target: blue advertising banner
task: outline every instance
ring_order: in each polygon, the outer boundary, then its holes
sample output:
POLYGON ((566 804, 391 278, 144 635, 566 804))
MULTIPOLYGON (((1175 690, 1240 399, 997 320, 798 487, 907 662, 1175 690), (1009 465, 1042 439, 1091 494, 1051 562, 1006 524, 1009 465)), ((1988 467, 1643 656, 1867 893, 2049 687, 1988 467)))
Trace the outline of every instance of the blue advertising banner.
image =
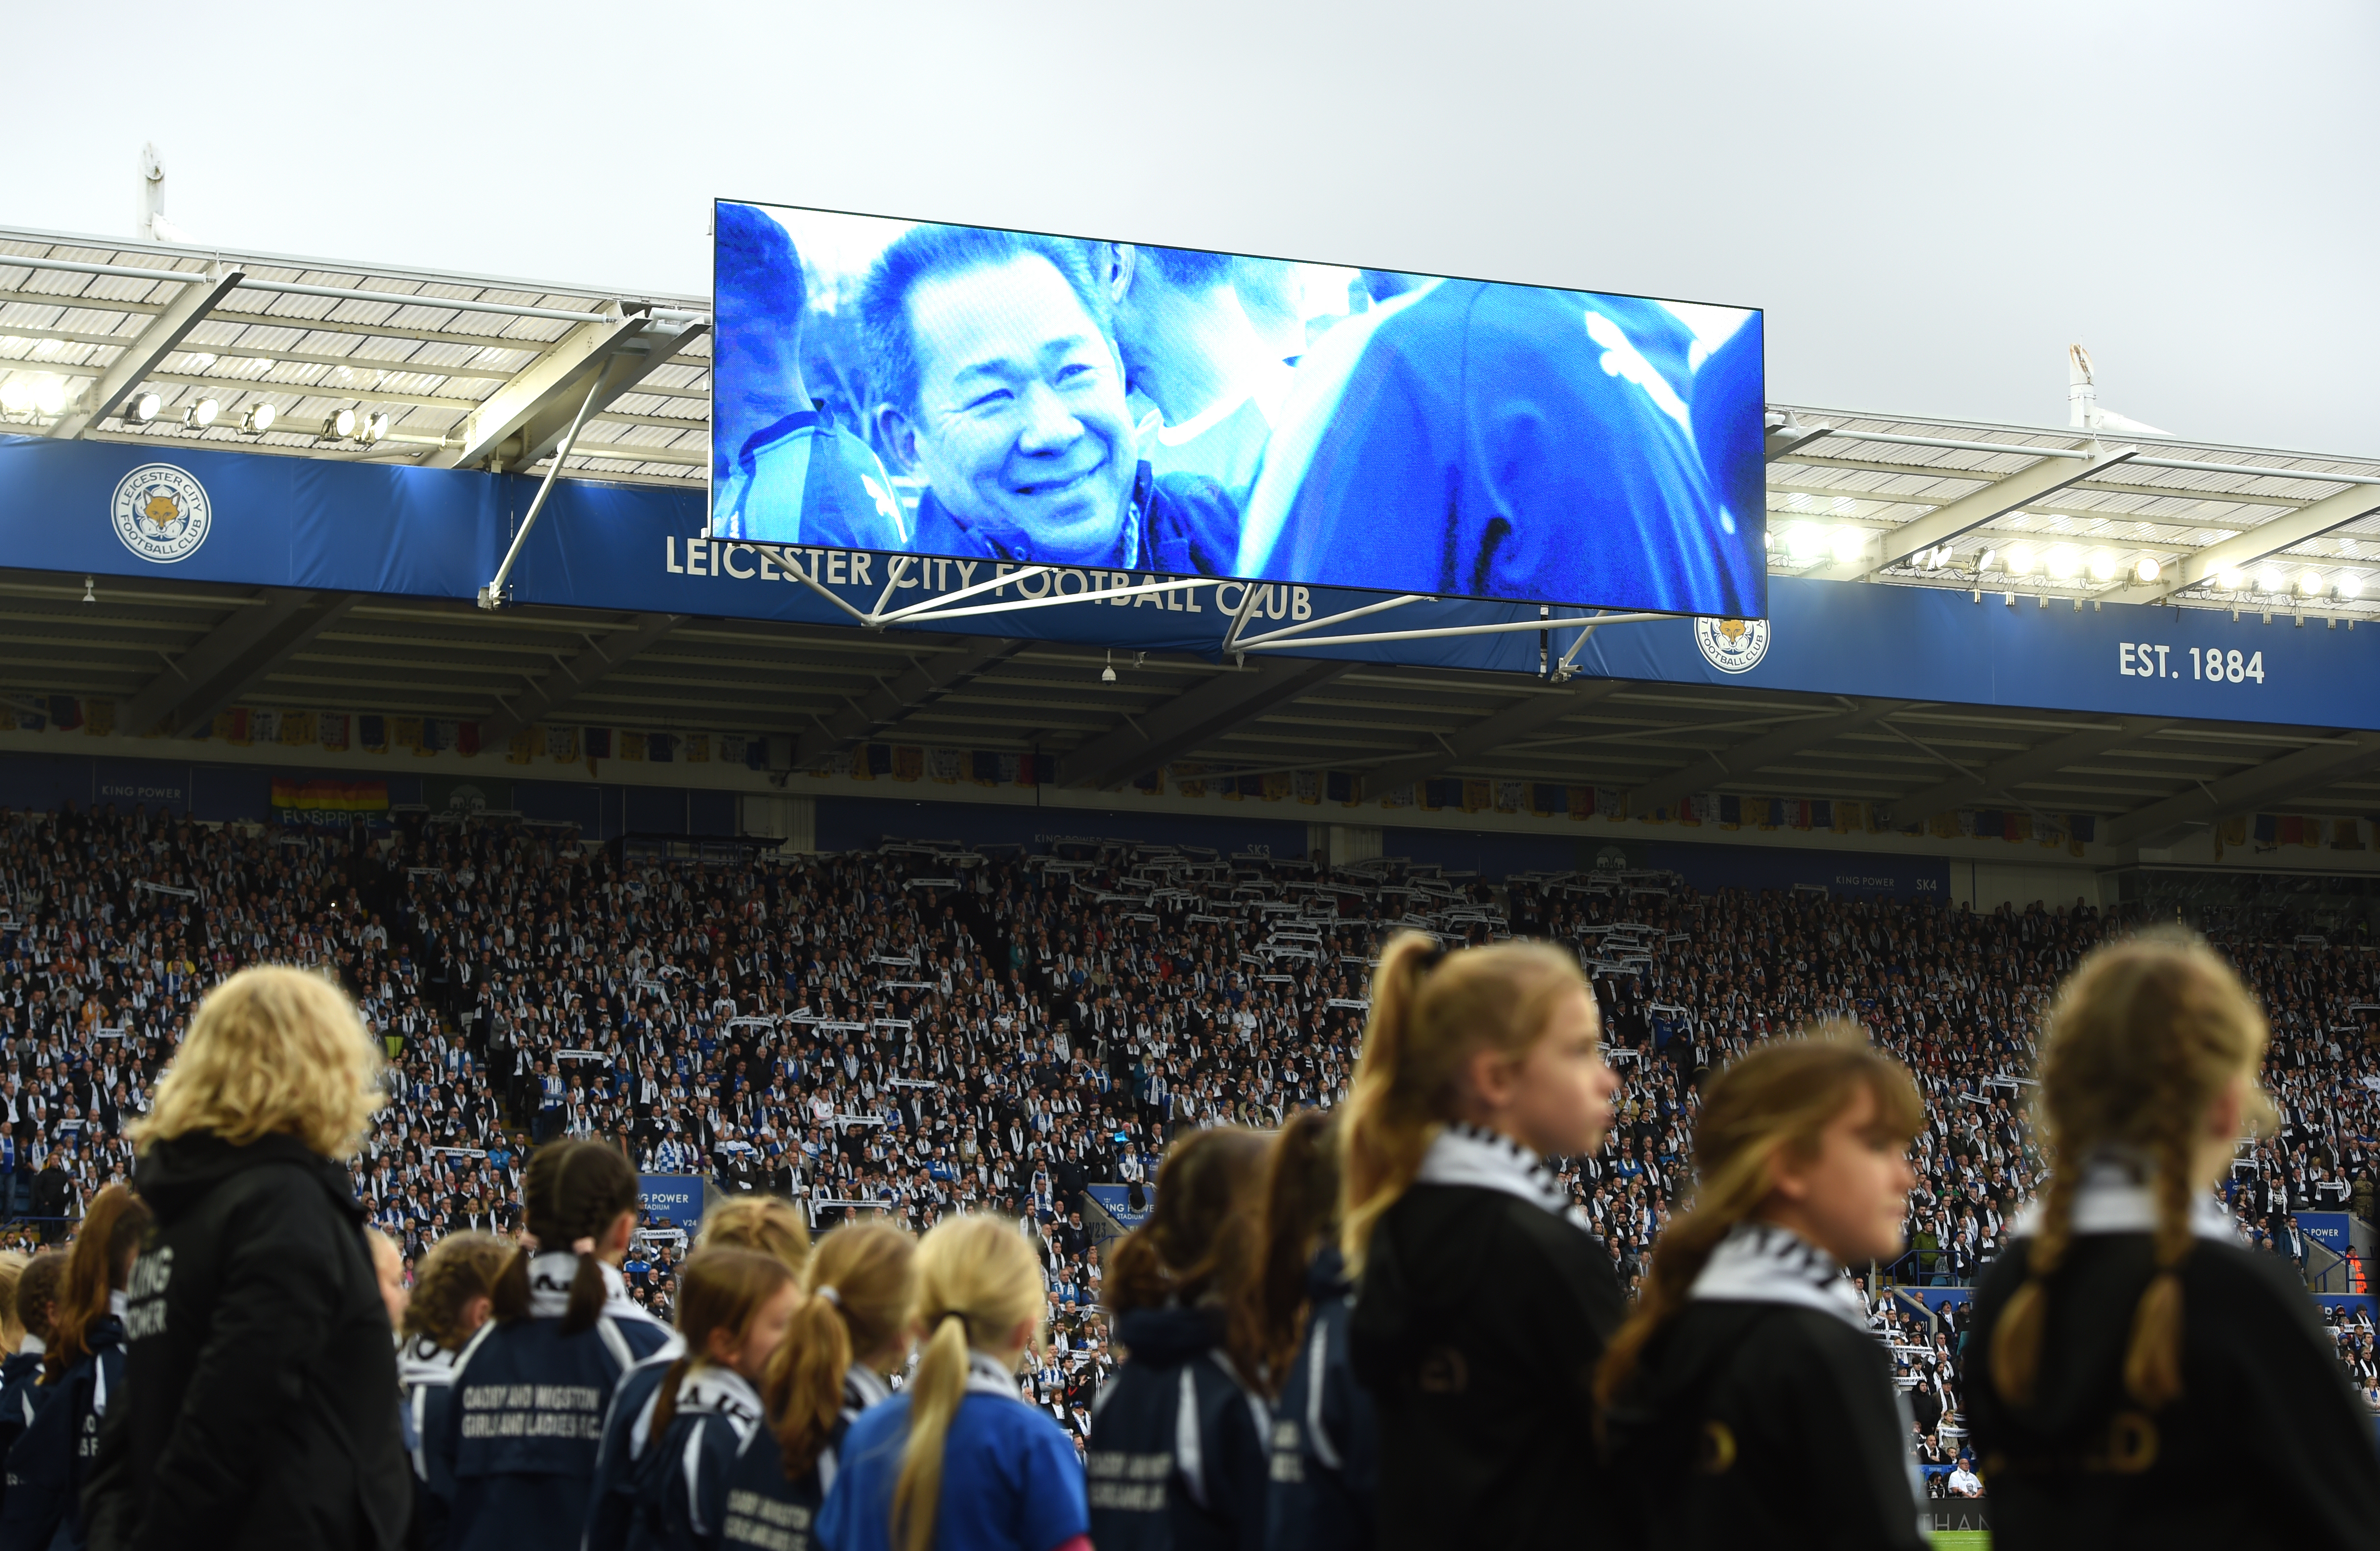
POLYGON ((642 1205, 648 1216, 692 1234, 698 1227, 704 1213, 704 1181, 699 1176, 647 1174, 640 1176, 642 1205))
MULTIPOLYGON (((560 481, 514 575, 516 603, 848 625, 860 613, 938 605, 896 626, 1220 656, 1235 617, 1245 612, 1241 647, 1273 639, 1294 655, 1538 675, 1578 643, 1577 669, 1591 677, 2111 714, 2137 713, 2331 727, 2380 728, 2380 630, 2170 606, 2002 604, 1998 593, 1775 578, 1768 619, 1674 618, 1601 627, 1587 640, 1538 605, 1427 600, 1333 625, 1331 616, 1384 604, 1378 593, 1075 566, 1022 577, 1016 563, 763 544, 708 538, 701 491, 560 481), (1331 636, 1506 624, 1509 633, 1329 644, 1331 636), (1122 592, 1178 580, 1172 592, 1122 592)), ((528 477, 373 467, 200 448, 0 438, 0 556, 12 567, 93 576, 135 575, 469 599, 489 578, 536 485, 528 477)))
POLYGON ((1748 309, 722 201, 715 206, 712 537, 906 554, 1682 613, 1761 615, 1766 583, 1762 315, 1748 309))

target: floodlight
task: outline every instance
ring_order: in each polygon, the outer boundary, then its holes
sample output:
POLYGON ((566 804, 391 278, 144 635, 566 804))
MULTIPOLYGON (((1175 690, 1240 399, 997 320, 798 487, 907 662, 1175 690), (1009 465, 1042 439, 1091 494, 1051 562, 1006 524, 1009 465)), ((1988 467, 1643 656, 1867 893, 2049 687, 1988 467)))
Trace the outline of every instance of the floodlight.
POLYGON ((2339 596, 2343 599, 2353 600, 2359 597, 2362 590, 2362 579, 2350 574, 2341 574, 2337 586, 2339 596))
POLYGON ((2287 580, 2283 572, 2277 568, 2267 567, 2259 573, 2258 580, 2261 590, 2267 592, 2277 592, 2286 589, 2287 580))
POLYGON ((2058 580, 2069 580, 2075 576, 2081 568, 2082 558, 2079 551, 2071 544, 2058 544, 2051 547, 2047 554, 2046 564, 2049 573, 2058 580))
POLYGON ((1788 529, 1785 535, 1791 559, 1795 565, 1806 565, 1816 560, 1826 548, 1826 539, 1822 531, 1813 523, 1795 523, 1788 529))
POLYGON ((21 376, 13 376, 0 383, 0 409, 11 414, 24 414, 31 409, 33 401, 32 386, 29 379, 21 376))
POLYGON ((2012 574, 2020 576, 2029 574, 2034 567, 2035 558, 2034 552, 2028 544, 2019 543, 2012 546, 2008 555, 2008 568, 2012 574))
POLYGON ((2225 568, 2218 572, 2216 579, 2218 587, 2223 591, 2236 592, 2243 589, 2246 582, 2245 573, 2237 568, 2225 568))
POLYGON ((2310 568, 2302 571, 2298 580, 2298 587, 2301 593, 2310 596, 2319 595, 2324 590, 2324 578, 2320 572, 2310 568))
POLYGON ((67 398, 66 384, 60 377, 44 375, 35 379, 33 390, 34 407, 41 415, 54 417, 63 413, 67 398))
POLYGON ((325 419, 321 435, 328 439, 346 439, 354 434, 358 417, 353 407, 343 407, 325 419))
POLYGON ((277 419, 277 409, 268 401, 258 401, 250 406, 244 415, 241 422, 243 430, 250 434, 261 434, 270 431, 277 419))
POLYGON ((2094 579, 2104 581, 2112 580, 2117 571, 2118 563, 2113 555, 2103 549, 2093 551, 2088 561, 2088 568, 2094 579))
POLYGON ((153 421, 162 410, 163 403, 161 396, 152 390, 138 395, 132 405, 132 418, 143 423, 153 421))
POLYGON ((368 444, 376 443, 387 435, 391 419, 386 411, 375 411, 365 419, 361 439, 368 444))
POLYGON ((1855 526, 1842 525, 1835 529, 1830 539, 1830 547, 1835 559, 1840 563, 1848 564, 1858 559, 1864 548, 1868 531, 1855 526))
POLYGON ((2138 580, 2144 583, 2157 580, 2161 573, 2160 564, 2155 556, 2143 556, 2135 563, 2134 573, 2138 580))
POLYGON ((201 399, 186 410, 184 420, 186 426, 195 429, 204 429, 212 426, 219 416, 220 406, 215 399, 210 397, 201 399))

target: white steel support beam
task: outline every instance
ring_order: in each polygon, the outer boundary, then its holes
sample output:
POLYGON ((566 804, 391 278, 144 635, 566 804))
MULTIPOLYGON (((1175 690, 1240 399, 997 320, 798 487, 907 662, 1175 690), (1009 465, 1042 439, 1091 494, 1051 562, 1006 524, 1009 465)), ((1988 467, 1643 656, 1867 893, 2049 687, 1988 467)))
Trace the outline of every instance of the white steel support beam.
POLYGON ((953 648, 911 663, 905 671, 888 679, 880 680, 798 739, 793 763, 800 770, 892 727, 905 717, 977 678, 1020 651, 1026 643, 1022 640, 972 636, 959 639, 953 648))
POLYGON ((471 411, 458 429, 456 444, 432 452, 424 466, 445 468, 484 466, 497 471, 528 468, 558 445, 584 404, 590 414, 602 409, 675 353, 680 345, 708 330, 708 322, 666 325, 651 324, 641 314, 578 325, 471 411))
POLYGON ((1966 776, 1956 776, 1894 800, 1883 808, 1888 828, 1917 824, 1992 792, 2007 793, 2016 787, 2136 742, 2175 724, 2176 717, 2126 716, 2112 724, 2094 725, 2008 757, 1966 776))
POLYGON ((1435 776, 1463 761, 1494 751, 1601 701, 1625 686, 1620 679, 1578 680, 1557 690, 1537 692, 1465 726, 1445 738, 1442 745, 1399 757, 1365 774, 1366 790, 1377 793, 1435 776))
POLYGON ((1875 700, 1838 713, 1790 723, 1764 735, 1697 760, 1678 771, 1645 783, 1629 793, 1627 812, 1633 814, 1650 812, 1723 781, 1747 779, 1762 768, 1791 758, 1836 737, 1879 721, 1913 702, 1899 700, 1875 700))
MULTIPOLYGON (((2129 460, 2140 453, 2135 446, 2102 451, 2095 443, 2084 457, 2044 456, 2035 464, 1941 507, 1926 516, 1880 534, 1876 543, 1855 559, 1816 569, 1809 575, 1829 580, 1859 580, 1928 548, 1941 544, 2033 502, 2129 460)), ((1910 471, 1937 473, 1946 478, 1975 478, 1973 471, 1942 469, 1910 471)), ((2010 447, 1996 449, 2022 453, 2036 449, 2010 447)))
POLYGON ((219 267, 210 273, 189 275, 178 297, 153 318, 140 334, 123 342, 123 351, 83 397, 82 405, 63 416, 48 432, 55 440, 79 439, 89 427, 103 420, 180 345, 186 337, 246 276, 237 267, 219 267))
POLYGON ((652 613, 634 617, 623 629, 601 640, 589 639, 587 648, 566 661, 557 662, 554 671, 542 677, 528 693, 507 702, 482 726, 482 746, 498 747, 560 709, 654 644, 686 617, 680 614, 652 613))
POLYGON ((2358 484, 2185 556, 2168 577, 2106 594, 2108 601, 2152 605, 2228 569, 2241 568, 2380 510, 2380 485, 2358 484))
POLYGON ((1075 788, 1109 788, 1173 759, 1330 682, 1360 665, 1351 661, 1259 658, 1244 668, 1227 670, 1105 733, 1060 758, 1057 785, 1075 788))
POLYGON ((2380 732, 2361 731, 2309 746, 2206 784, 2198 784, 2160 801, 2116 818, 2104 827, 2107 843, 2121 847, 2146 840, 2187 824, 2212 824, 2266 804, 2302 796, 2380 765, 2380 732))

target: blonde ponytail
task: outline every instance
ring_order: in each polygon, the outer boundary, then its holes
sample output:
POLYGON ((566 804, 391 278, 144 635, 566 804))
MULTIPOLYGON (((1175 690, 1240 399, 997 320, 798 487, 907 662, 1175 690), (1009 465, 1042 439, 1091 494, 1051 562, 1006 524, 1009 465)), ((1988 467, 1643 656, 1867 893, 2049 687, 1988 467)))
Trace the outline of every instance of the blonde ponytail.
POLYGON ((1682 1310, 1696 1279, 1728 1233, 1755 1215, 1773 1190, 1771 1161, 1782 1154, 1806 1157, 1815 1153, 1825 1130, 1865 1091, 1875 1102, 1871 1132, 1907 1143, 1924 1124, 1924 1105, 1912 1081, 1898 1062, 1872 1049, 1855 1024, 1823 1025, 1811 1039, 1767 1044, 1725 1068, 1711 1083, 1696 1128, 1694 1158, 1698 1181, 1691 1208, 1664 1232, 1652 1259, 1641 1303, 1609 1343, 1597 1377, 1597 1398, 1606 1409, 1625 1395, 1645 1346, 1682 1310))
POLYGON ((1359 1275, 1377 1220, 1411 1187, 1440 1125, 1454 1115, 1461 1067, 1477 1050, 1524 1056, 1546 1031, 1555 1007, 1567 995, 1591 995, 1575 958, 1560 948, 1539 943, 1508 943, 1446 953, 1427 934, 1403 931, 1387 942, 1371 983, 1369 1015, 1342 1121, 1341 1246, 1350 1272, 1359 1275))
POLYGON ((929 1332, 923 1351, 908 1385, 909 1428, 893 1492, 889 1538, 895 1551, 929 1551, 933 1542, 948 1434, 965 1396, 971 1348, 987 1344, 1000 1350, 1018 1324, 1033 1321, 1037 1345, 1048 1299, 1038 1259, 1013 1219, 972 1213, 944 1219, 923 1238, 915 1254, 917 1282, 917 1322, 929 1332))

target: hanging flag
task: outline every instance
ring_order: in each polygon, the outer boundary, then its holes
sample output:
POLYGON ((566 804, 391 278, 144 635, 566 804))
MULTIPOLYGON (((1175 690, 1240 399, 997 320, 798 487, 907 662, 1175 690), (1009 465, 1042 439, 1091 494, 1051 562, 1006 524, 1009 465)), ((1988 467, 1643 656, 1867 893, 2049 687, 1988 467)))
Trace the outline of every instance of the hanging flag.
POLYGON ((1382 788, 1377 795, 1381 807, 1394 809, 1415 807, 1416 798, 1415 784, 1408 782, 1382 788))
POLYGON ((348 746, 351 720, 347 714, 325 713, 319 716, 320 740, 323 749, 334 751, 344 751, 348 746))
POLYGON ((567 727, 549 727, 544 729, 545 751, 548 757, 557 763, 576 763, 580 756, 578 728, 567 727))
POLYGON ((456 722, 455 745, 456 751, 464 757, 476 757, 481 751, 481 724, 474 719, 456 722))
POLYGON ((925 768, 925 751, 921 747, 908 746, 897 746, 893 751, 892 776, 893 779, 906 782, 921 779, 925 768))
POLYGON ((375 754, 386 754, 389 745, 387 717, 376 714, 364 714, 358 717, 358 739, 363 751, 375 754))
POLYGON ((928 768, 929 779, 941 784, 954 784, 962 777, 963 751, 948 748, 935 748, 928 751, 928 768))
POLYGON ((1322 795, 1322 778, 1320 773, 1313 770, 1303 770, 1293 773, 1293 793, 1296 801, 1305 805, 1315 805, 1320 802, 1322 795))
POLYGON ((613 758, 613 731, 607 727, 587 727, 582 734, 585 756, 591 760, 613 758))
POLYGON ((1025 784, 1022 780, 1022 772, 1026 756, 1003 752, 999 756, 998 768, 998 780, 1000 785, 1014 785, 1025 784))
POLYGON ((621 729, 617 734, 617 758, 626 762, 644 763, 647 753, 646 739, 643 734, 621 729))
POLYGON ((52 695, 48 701, 49 719, 61 731, 72 730, 82 725, 82 714, 80 704, 77 698, 69 695, 52 695))
POLYGON ((988 751, 969 751, 970 777, 977 783, 987 786, 998 785, 999 780, 999 765, 996 752, 988 751))
POLYGON ((681 753, 686 763, 709 763, 710 759, 710 735, 703 733, 692 733, 685 735, 681 753))
POLYGON ((506 757, 507 762, 518 764, 528 764, 533 760, 536 747, 536 735, 533 729, 525 729, 515 734, 511 739, 506 757))
POLYGON ((88 735, 103 737, 112 735, 115 730, 115 703, 110 700, 91 700, 85 703, 85 718, 84 730, 88 735))
POLYGON ((1591 817, 1597 810, 1597 789, 1590 786, 1572 786, 1567 788, 1567 802, 1569 816, 1574 821, 1584 821, 1591 817))
POLYGON ((272 744, 281 742, 281 717, 278 710, 260 709, 249 713, 249 736, 255 743, 272 744))
POLYGON ((1722 794, 1719 799, 1719 811, 1718 823, 1721 829, 1739 830, 1743 821, 1743 800, 1739 796, 1722 794))

